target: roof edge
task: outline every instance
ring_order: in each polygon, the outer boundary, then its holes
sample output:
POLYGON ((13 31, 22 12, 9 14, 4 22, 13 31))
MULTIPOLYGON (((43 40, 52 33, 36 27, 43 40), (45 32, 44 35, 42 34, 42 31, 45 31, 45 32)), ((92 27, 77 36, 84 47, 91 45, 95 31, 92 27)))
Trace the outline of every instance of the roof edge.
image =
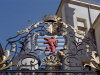
POLYGON ((58 14, 62 7, 64 3, 65 2, 77 5, 85 7, 89 7, 97 10, 100 10, 100 5, 95 4, 91 3, 84 2, 80 1, 70 0, 61 0, 61 1, 56 12, 56 15, 60 17, 61 13, 59 16, 58 14))

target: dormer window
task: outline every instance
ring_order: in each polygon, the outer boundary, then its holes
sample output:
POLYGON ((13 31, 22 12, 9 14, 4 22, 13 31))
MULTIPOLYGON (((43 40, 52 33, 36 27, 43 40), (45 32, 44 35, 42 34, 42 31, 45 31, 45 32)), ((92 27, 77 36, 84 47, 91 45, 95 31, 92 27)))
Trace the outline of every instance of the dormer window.
POLYGON ((78 34, 76 35, 79 37, 82 39, 83 39, 86 33, 87 29, 87 24, 86 19, 81 18, 77 17, 77 29, 82 33, 84 33, 82 35, 78 34))
POLYGON ((83 31, 85 35, 87 28, 87 24, 85 19, 81 18, 77 18, 77 26, 78 30, 82 31, 82 33, 83 31))

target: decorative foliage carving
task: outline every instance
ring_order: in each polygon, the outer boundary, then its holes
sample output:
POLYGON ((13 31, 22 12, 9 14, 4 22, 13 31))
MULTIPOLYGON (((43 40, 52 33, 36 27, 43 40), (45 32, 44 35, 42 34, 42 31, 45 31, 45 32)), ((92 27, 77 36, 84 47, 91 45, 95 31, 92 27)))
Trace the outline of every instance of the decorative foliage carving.
MULTIPOLYGON (((18 35, 14 37, 8 39, 7 41, 8 41, 7 45, 5 49, 7 54, 6 56, 4 55, 1 56, 0 61, 1 61, 0 64, 2 64, 8 60, 10 52, 14 50, 11 50, 14 47, 15 50, 12 56, 12 59, 8 61, 12 61, 14 58, 20 54, 29 53, 34 53, 34 55, 38 56, 38 59, 42 60, 43 58, 43 62, 45 65, 45 67, 49 65, 50 66, 60 65, 60 68, 63 64, 65 68, 66 67, 73 66, 71 63, 75 63, 72 60, 75 60, 80 62, 81 60, 80 58, 85 54, 85 50, 86 50, 85 46, 92 41, 89 42, 88 40, 84 39, 82 39, 76 36, 75 33, 81 34, 81 35, 85 33, 82 33, 70 25, 65 23, 61 20, 62 19, 56 16, 54 16, 48 15, 50 16, 46 16, 42 19, 45 21, 41 22, 38 22, 29 26, 25 29, 21 31, 18 31, 18 35), (44 41, 44 39, 42 38, 39 42, 40 42, 38 45, 38 43, 37 41, 39 36, 40 36, 44 37, 46 40, 45 36, 51 36, 49 37, 55 36, 55 35, 59 37, 59 36, 63 36, 64 40, 63 43, 65 44, 62 46, 62 42, 60 46, 61 46, 64 48, 58 49, 57 53, 54 52, 56 51, 51 51, 51 53, 47 55, 45 49, 42 49, 39 45, 40 43, 41 45, 41 40, 44 41), (82 42, 76 41, 76 38, 82 40, 82 42), (10 46, 11 48, 9 52, 7 49, 7 47, 10 46), (30 47, 32 48, 27 48, 30 47), (24 46, 28 46, 26 47, 24 46), (31 37, 28 37, 29 36, 31 37), (13 46, 14 45, 16 46, 13 46)), ((97 56, 95 56, 95 52, 93 52, 91 56, 93 58, 89 61, 96 62, 94 63, 99 64, 99 60, 98 62, 99 57, 97 56)), ((5 64, 1 66, 4 67, 5 65, 5 69, 6 68, 5 64)), ((77 66, 76 63, 75 64, 75 66, 77 66)), ((11 62, 8 64, 11 65, 9 64, 13 62, 11 62)), ((63 40, 61 39, 60 39, 61 41, 63 40)), ((43 43, 42 41, 42 45, 43 45, 43 43)), ((53 47, 57 48, 54 46, 53 46, 53 47)), ((90 51, 88 50, 87 50, 88 52, 90 51)), ((81 64, 77 65, 80 66, 80 65, 81 64)), ((45 48, 47 45, 44 47, 45 48)), ((90 62, 89 64, 91 64, 90 62)), ((41 69, 41 66, 40 67, 41 69)))
POLYGON ((100 70, 100 65, 99 67, 100 63, 100 56, 98 56, 96 51, 92 51, 91 58, 89 61, 85 62, 83 62, 84 66, 85 68, 85 66, 89 66, 94 69, 99 70, 100 70))
POLYGON ((61 60, 64 55, 65 57, 65 55, 62 51, 58 51, 57 55, 56 56, 52 55, 47 56, 43 59, 43 63, 47 65, 52 65, 50 66, 57 65, 62 65, 62 64, 61 60))
POLYGON ((9 57, 10 55, 10 51, 8 50, 4 50, 4 53, 1 45, 0 43, 0 70, 3 70, 9 68, 11 65, 12 67, 12 62, 8 63, 6 62, 11 59, 9 57))

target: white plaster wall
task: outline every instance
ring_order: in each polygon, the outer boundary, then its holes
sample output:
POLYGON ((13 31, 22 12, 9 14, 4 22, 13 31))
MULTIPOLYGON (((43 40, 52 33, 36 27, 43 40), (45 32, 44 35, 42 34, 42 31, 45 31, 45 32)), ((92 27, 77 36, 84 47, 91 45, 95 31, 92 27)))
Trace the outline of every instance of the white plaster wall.
POLYGON ((87 24, 87 28, 89 31, 90 25, 89 19, 88 8, 76 5, 72 4, 67 3, 69 4, 67 4, 66 2, 66 8, 67 12, 66 10, 66 16, 67 20, 66 21, 70 23, 73 21, 74 27, 77 28, 77 17, 84 19, 86 19, 87 24), (73 18, 74 19, 71 18, 72 16, 73 18), (73 13, 72 14, 72 12, 73 12, 73 13))
MULTIPOLYGON (((87 25, 87 32, 89 30, 90 26, 90 22, 89 17, 88 8, 86 7, 84 7, 72 4, 68 3, 66 3, 63 5, 62 12, 62 19, 64 22, 69 24, 75 27, 76 29, 77 27, 77 17, 81 18, 86 19, 87 25)), ((100 10, 92 9, 91 8, 89 9, 91 18, 92 25, 100 12, 100 10)))
POLYGON ((100 25, 99 23, 95 30, 95 35, 97 47, 99 55, 100 55, 100 25))

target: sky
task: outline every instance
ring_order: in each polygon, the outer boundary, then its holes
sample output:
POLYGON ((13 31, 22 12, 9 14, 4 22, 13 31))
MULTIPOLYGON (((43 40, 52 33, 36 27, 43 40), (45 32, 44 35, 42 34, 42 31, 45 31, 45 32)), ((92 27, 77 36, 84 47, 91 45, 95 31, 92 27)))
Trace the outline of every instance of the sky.
MULTIPOLYGON (((61 0, 0 0, 0 42, 3 46, 3 49, 7 43, 6 41, 7 39, 16 35, 17 35, 17 31, 25 29, 28 25, 28 21, 30 18, 30 24, 37 23, 35 22, 42 21, 42 17, 47 14, 55 14, 57 10, 61 0)), ((93 0, 99 2, 100 2, 100 0, 93 0)))
POLYGON ((17 31, 19 31, 25 29, 28 25, 28 21, 30 18, 30 23, 32 24, 38 22, 38 21, 42 21, 43 16, 47 14, 55 14, 59 5, 60 1, 61 0, 0 0, 0 42, 3 46, 3 49, 7 43, 7 41, 6 41, 9 37, 13 37, 13 36, 17 35, 17 31))

